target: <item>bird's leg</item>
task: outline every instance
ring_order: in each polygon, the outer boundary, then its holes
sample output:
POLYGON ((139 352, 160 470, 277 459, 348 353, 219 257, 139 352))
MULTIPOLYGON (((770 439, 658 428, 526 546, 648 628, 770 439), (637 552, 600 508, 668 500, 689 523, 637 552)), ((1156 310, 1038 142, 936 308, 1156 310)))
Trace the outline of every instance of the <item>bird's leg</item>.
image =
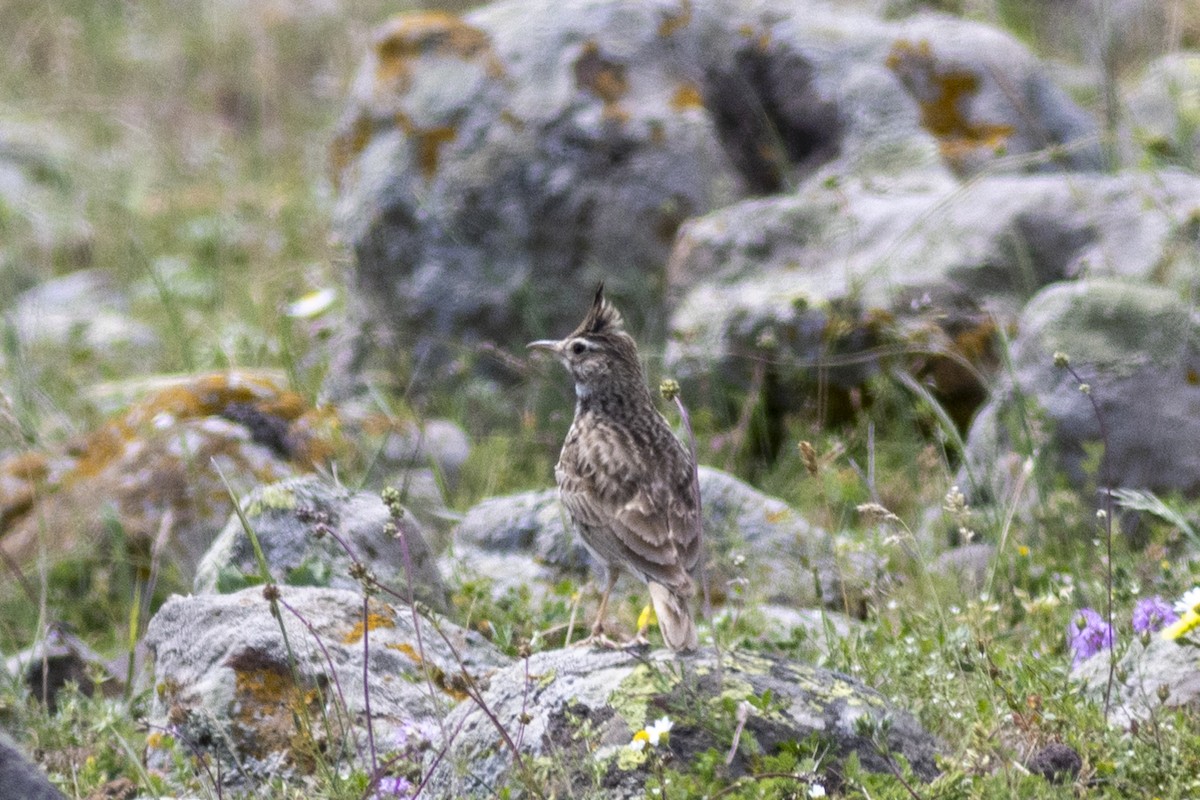
POLYGON ((609 566, 606 571, 606 587, 602 595, 596 617, 588 637, 575 643, 579 646, 593 646, 607 648, 615 648, 620 646, 604 635, 604 621, 610 596, 619 576, 619 570, 609 566))

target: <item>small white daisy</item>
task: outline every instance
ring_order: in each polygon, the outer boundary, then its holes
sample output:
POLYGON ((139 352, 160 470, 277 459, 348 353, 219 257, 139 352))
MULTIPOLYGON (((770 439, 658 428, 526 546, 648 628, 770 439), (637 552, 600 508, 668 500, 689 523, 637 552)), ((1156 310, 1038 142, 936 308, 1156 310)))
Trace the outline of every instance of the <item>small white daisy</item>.
POLYGON ((664 716, 645 729, 649 743, 653 746, 658 746, 660 742, 661 737, 668 735, 673 726, 673 722, 664 716))
POLYGON ((1195 610, 1200 612, 1200 586, 1189 589, 1175 604, 1175 609, 1178 614, 1183 615, 1190 611, 1195 610))

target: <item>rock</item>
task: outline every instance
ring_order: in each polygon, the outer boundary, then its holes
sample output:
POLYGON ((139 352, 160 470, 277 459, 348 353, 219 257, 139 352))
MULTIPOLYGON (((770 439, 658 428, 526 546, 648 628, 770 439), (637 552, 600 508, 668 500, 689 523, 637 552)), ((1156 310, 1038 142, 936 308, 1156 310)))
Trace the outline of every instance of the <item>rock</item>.
POLYGON ((1026 764, 1027 769, 1032 773, 1039 775, 1053 783, 1059 784, 1069 781, 1073 782, 1080 772, 1083 763, 1080 755, 1070 746, 1055 742, 1045 746, 1032 755, 1026 764))
MULTIPOLYGON (((763 628, 760 640, 770 645, 791 646, 798 644, 808 644, 814 654, 828 654, 837 643, 856 633, 862 624, 858 620, 839 612, 822 609, 799 609, 777 604, 755 604, 738 613, 761 618, 763 628)), ((721 614, 728 615, 732 613, 727 607, 721 614)))
MULTIPOLYGON (((360 561, 382 585, 407 599, 410 583, 416 599, 443 613, 448 607, 447 592, 419 524, 406 516, 397 522, 405 537, 403 542, 388 528, 393 519, 379 494, 350 491, 312 475, 258 488, 242 499, 242 514, 253 530, 274 581, 289 585, 324 586, 352 590, 361 588, 361 582, 353 576, 353 564, 360 561)), ((194 591, 202 594, 240 589, 261 576, 256 550, 238 514, 234 513, 197 568, 194 591)))
POLYGON ((892 753, 905 756, 917 778, 930 781, 938 772, 933 760, 941 745, 908 714, 890 706, 879 694, 845 675, 767 656, 740 652, 724 654, 719 665, 711 650, 678 662, 661 650, 646 656, 571 648, 541 653, 494 676, 481 701, 520 749, 525 765, 551 764, 553 769, 522 772, 491 719, 474 703, 463 703, 447 717, 446 729, 459 731, 442 756, 438 748, 425 761, 431 774, 425 790, 434 798, 492 797, 504 787, 513 797, 563 795, 611 798, 643 798, 651 771, 646 754, 629 748, 634 733, 665 715, 674 725, 657 750, 669 754, 668 767, 684 769, 710 747, 724 752, 731 744, 738 701, 756 701, 769 691, 772 701, 766 709, 749 707, 744 732, 730 768, 731 778, 748 773, 755 754, 773 754, 788 746, 813 747, 806 737, 815 736, 832 760, 821 763, 835 771, 840 761, 855 752, 866 770, 888 771, 886 760, 860 735, 859 720, 891 717, 888 739, 892 753))
MULTIPOLYGON (((1148 720, 1161 708, 1195 708, 1200 705, 1200 656, 1195 648, 1187 644, 1154 636, 1146 647, 1138 641, 1131 642, 1121 655, 1117 664, 1117 675, 1126 675, 1124 680, 1115 679, 1111 700, 1110 723, 1125 726, 1148 720)), ((1109 650, 1101 651, 1072 668, 1072 676, 1082 682, 1083 688, 1098 702, 1103 702, 1110 667, 1109 650)))
POLYGON ((112 666, 78 637, 57 627, 50 627, 46 637, 29 648, 8 658, 5 664, 8 674, 20 680, 34 699, 45 700, 48 712, 53 713, 57 710, 57 695, 68 682, 74 683, 82 694, 90 696, 98 689, 104 697, 117 697, 125 690, 124 678, 118 676, 112 666))
MULTIPOLYGON (((839 609, 849 599, 855 608, 866 590, 878 581, 884 563, 866 553, 847 550, 784 503, 719 470, 704 466, 699 469, 708 580, 713 599, 719 603, 748 585, 750 597, 793 606, 816 602, 820 596, 839 609), (821 588, 818 594, 814 574, 820 579, 821 588)), ((453 554, 443 560, 443 570, 492 579, 496 597, 538 581, 543 591, 565 577, 583 578, 591 560, 559 503, 556 490, 550 489, 488 499, 469 510, 455 533, 453 554)))
POLYGON ((740 402, 748 387, 761 386, 774 414, 796 410, 811 396, 819 366, 831 386, 850 390, 897 360, 876 355, 899 350, 923 354, 908 363, 919 378, 930 378, 944 403, 961 399, 966 405, 951 411, 964 426, 986 395, 979 376, 997 366, 996 331, 1011 324, 1028 298, 1053 281, 1112 275, 1189 287, 1200 263, 1194 243, 1196 207, 1200 206, 1200 178, 1164 171, 1154 175, 995 176, 978 179, 966 187, 945 178, 808 183, 792 196, 743 202, 684 224, 668 269, 678 303, 671 316, 666 369, 686 383, 691 397, 740 402))
POLYGON ((161 350, 161 342, 152 328, 131 318, 129 300, 108 274, 100 269, 84 269, 45 281, 18 296, 7 316, 21 345, 39 353, 38 348, 49 347, 97 355, 108 361, 118 359, 129 365, 152 361, 161 350))
POLYGON ((43 540, 52 559, 65 557, 108 558, 111 549, 103 544, 119 534, 118 546, 125 548, 138 563, 159 557, 188 580, 233 508, 230 492, 240 496, 261 483, 271 483, 312 467, 312 458, 329 450, 312 434, 323 414, 307 408, 300 396, 281 388, 268 377, 247 371, 189 377, 160 387, 128 410, 71 444, 69 451, 41 457, 18 455, 17 467, 0 467, 0 472, 29 476, 36 491, 28 503, 5 502, 13 518, 0 539, 0 547, 20 565, 32 562, 43 540))
POLYGON ((1016 155, 1064 144, 1052 158, 1031 158, 1020 167, 1091 169, 1100 164, 1094 124, 1048 77, 1028 51, 1008 35, 975 23, 928 15, 893 23, 830 2, 737 2, 505 0, 463 15, 423 12, 398 15, 379 29, 357 77, 333 150, 342 233, 356 255, 351 303, 358 317, 331 382, 340 390, 373 354, 398 362, 423 383, 471 371, 510 376, 525 341, 569 331, 601 276, 634 329, 653 342, 663 335, 662 266, 681 223, 746 197, 786 191, 812 176, 872 176, 1005 170, 1016 155))
POLYGON ((0 123, 0 218, 5 219, 5 235, 0 247, 0 309, 20 293, 48 277, 48 271, 61 265, 87 266, 92 260, 94 232, 88 220, 91 215, 84 210, 76 177, 82 172, 80 150, 64 134, 67 128, 55 115, 42 114, 47 123, 30 122, 31 115, 23 113, 6 115, 0 123))
MULTIPOLYGON (((403 730, 421 730, 427 738, 452 706, 464 698, 469 687, 508 662, 487 641, 448 622, 417 617, 422 630, 418 636, 410 608, 370 599, 367 625, 363 623, 364 601, 360 594, 339 589, 280 587, 280 617, 275 618, 260 586, 229 595, 175 596, 162 606, 150 624, 145 638, 155 657, 155 688, 150 715, 151 731, 170 731, 175 742, 186 742, 222 763, 225 780, 255 782, 307 773, 314 768, 310 748, 320 748, 326 764, 363 752, 367 744, 365 723, 368 701, 373 732, 381 750, 403 730), (364 671, 364 649, 369 649, 368 668, 364 671)), ((172 758, 198 755, 152 733, 147 761, 151 768, 168 768, 172 758)))
POLYGON ((0 783, 7 796, 24 800, 65 800, 65 796, 52 785, 37 767, 33 765, 17 746, 4 732, 0 730, 0 783))
POLYGON ((995 544, 984 542, 977 542, 958 546, 940 553, 934 562, 932 572, 938 575, 947 575, 955 577, 964 594, 968 596, 978 595, 986 586, 996 553, 995 544))
POLYGON ((1107 431, 1106 467, 1113 486, 1193 496, 1200 491, 1200 454, 1192 444, 1200 438, 1200 323, 1193 309, 1171 290, 1121 281, 1099 279, 1052 285, 1030 301, 1020 319, 1011 354, 1012 380, 1005 380, 971 426, 965 458, 978 495, 1004 498, 1015 476, 1003 466, 1036 447, 1042 452, 1041 461, 1061 468, 1072 485, 1081 490, 1104 482, 1087 453, 1101 443, 1101 427, 1091 402, 1097 403, 1107 431), (1044 424, 1009 428, 1007 423, 1020 402, 1028 415, 1044 415, 1044 424), (1057 351, 1067 355, 1078 379, 1054 362, 1057 351), (1080 390, 1081 380, 1089 386, 1088 395, 1080 390), (1024 441, 1031 429, 1035 441, 1024 441))
POLYGON ((1141 82, 1129 92, 1127 102, 1129 122, 1134 140, 1154 165, 1171 164, 1193 169, 1200 164, 1200 52, 1178 52, 1166 55, 1151 64, 1141 82))

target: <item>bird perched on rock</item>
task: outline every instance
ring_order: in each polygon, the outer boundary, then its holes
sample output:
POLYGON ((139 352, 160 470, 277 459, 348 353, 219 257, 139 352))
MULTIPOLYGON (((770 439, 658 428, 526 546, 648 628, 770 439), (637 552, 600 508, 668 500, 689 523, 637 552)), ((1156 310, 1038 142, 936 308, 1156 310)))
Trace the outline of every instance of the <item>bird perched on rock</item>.
POLYGON ((622 569, 646 582, 664 640, 675 651, 696 649, 698 638, 688 599, 695 593, 692 576, 701 554, 700 504, 693 459, 656 408, 646 384, 633 338, 624 329, 621 314, 604 296, 602 283, 584 320, 566 339, 533 341, 527 347, 550 352, 560 360, 574 379, 577 399, 574 418, 555 470, 560 496, 587 548, 606 570, 606 585, 589 641, 604 643, 603 624, 609 597, 622 569))

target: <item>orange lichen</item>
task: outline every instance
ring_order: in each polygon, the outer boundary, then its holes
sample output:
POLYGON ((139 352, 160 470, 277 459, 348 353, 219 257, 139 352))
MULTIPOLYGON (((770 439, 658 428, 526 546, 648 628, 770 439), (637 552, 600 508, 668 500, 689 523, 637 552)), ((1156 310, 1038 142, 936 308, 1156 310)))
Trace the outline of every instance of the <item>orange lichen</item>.
POLYGON ((388 643, 386 646, 391 649, 401 652, 417 665, 422 664, 423 660, 418 652, 408 643, 388 643))
MULTIPOLYGON (((389 617, 374 613, 367 614, 367 624, 365 630, 376 630, 382 628, 390 629, 395 627, 395 621, 389 617)), ((354 644, 358 642, 363 638, 364 632, 364 624, 360 619, 343 639, 343 644, 354 644)))
POLYGON ((975 122, 969 117, 968 101, 979 91, 980 79, 973 73, 961 70, 939 70, 936 57, 927 41, 916 43, 901 39, 896 41, 886 60, 886 65, 898 76, 905 87, 917 100, 921 112, 922 126, 937 138, 943 155, 954 167, 962 166, 969 157, 982 151, 994 152, 1002 148, 1015 131, 1012 125, 975 122))
POLYGON ((671 108, 679 113, 691 109, 704 109, 703 97, 699 87, 692 83, 684 83, 677 87, 670 101, 671 108))
POLYGON ((413 131, 412 138, 416 146, 418 167, 423 177, 428 181, 433 177, 437 170, 440 152, 442 146, 454 140, 457 134, 457 129, 453 126, 439 126, 430 129, 413 131))
POLYGON ((691 22, 693 13, 691 0, 681 0, 680 7, 677 12, 668 12, 662 17, 657 31, 659 36, 665 38, 684 28, 691 22))
POLYGON ((606 117, 621 119, 627 116, 618 107, 618 102, 628 92, 629 86, 624 65, 606 58, 594 40, 588 40, 583 47, 583 51, 574 64, 574 71, 576 87, 590 92, 602 100, 606 117))
POLYGON ((363 152, 370 140, 373 129, 373 125, 368 115, 364 113, 358 113, 347 128, 338 134, 331 143, 329 152, 331 175, 336 187, 341 189, 341 176, 357 156, 363 152))
POLYGON ((395 16, 376 31, 374 46, 376 59, 375 76, 377 84, 389 87, 396 92, 405 92, 410 84, 411 71, 410 60, 421 55, 454 56, 463 59, 470 59, 490 50, 489 38, 485 32, 466 23, 458 16, 443 12, 415 12, 395 16))

